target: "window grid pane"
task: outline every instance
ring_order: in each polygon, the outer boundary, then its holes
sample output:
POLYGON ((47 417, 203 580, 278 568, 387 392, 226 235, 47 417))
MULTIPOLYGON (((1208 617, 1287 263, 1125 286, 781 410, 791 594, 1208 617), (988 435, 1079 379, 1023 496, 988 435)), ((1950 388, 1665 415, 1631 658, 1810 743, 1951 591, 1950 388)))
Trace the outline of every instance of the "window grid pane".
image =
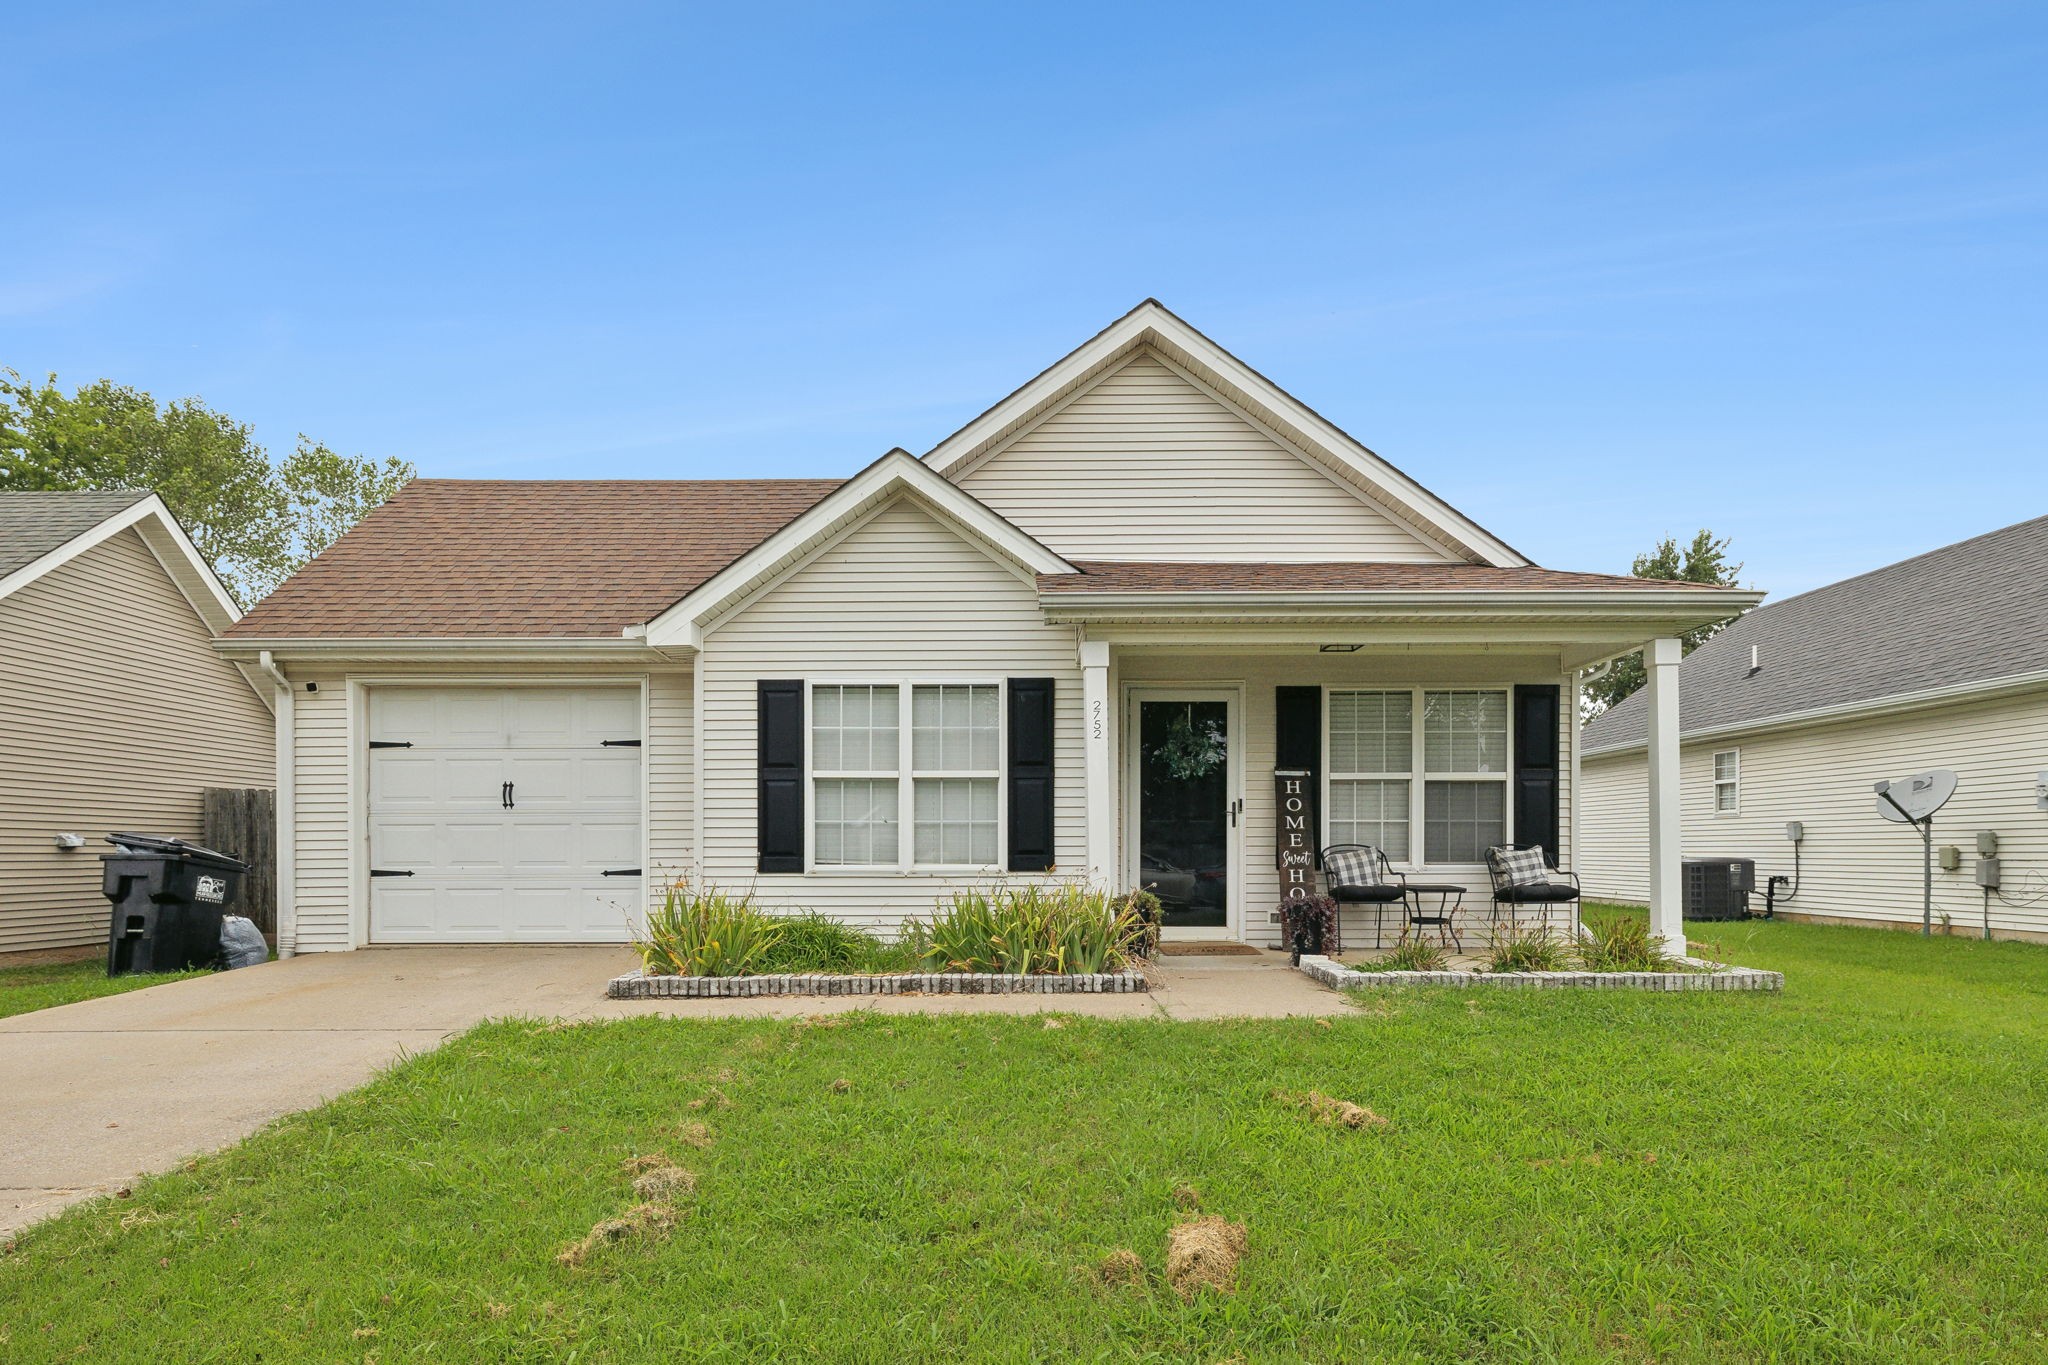
POLYGON ((1504 782, 1430 781, 1425 784, 1425 859, 1430 864, 1481 864, 1487 848, 1505 843, 1506 788, 1504 782))
POLYGON ((1413 694, 1406 691, 1331 692, 1330 696, 1330 770, 1337 774, 1399 774, 1411 771, 1413 744, 1413 694))
POLYGON ((1430 773, 1505 773, 1508 744, 1508 697, 1500 691, 1447 691, 1424 693, 1424 738, 1425 770, 1430 773))
POLYGON ((1328 840, 1330 844, 1357 843, 1379 847, 1392 862, 1406 862, 1409 856, 1409 783, 1404 780, 1331 780, 1328 840))
POLYGON ((995 772, 1000 765, 999 689, 992 685, 919 685, 912 689, 912 765, 916 771, 995 772))
POLYGON ((927 865, 988 866, 997 861, 997 781, 990 778, 919 778, 914 781, 914 862, 927 865))
POLYGON ((893 779, 826 779, 815 781, 816 811, 813 854, 816 864, 823 866, 893 866, 899 861, 898 783, 893 779))
POLYGON ((812 695, 813 770, 817 772, 897 772, 899 759, 898 690, 894 685, 834 685, 814 687, 812 695))

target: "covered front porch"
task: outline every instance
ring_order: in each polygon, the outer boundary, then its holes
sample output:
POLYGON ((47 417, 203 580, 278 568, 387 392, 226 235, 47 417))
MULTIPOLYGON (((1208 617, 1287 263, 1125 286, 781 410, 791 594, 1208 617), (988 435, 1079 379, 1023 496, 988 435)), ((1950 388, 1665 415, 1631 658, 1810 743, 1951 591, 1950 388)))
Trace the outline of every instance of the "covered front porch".
MULTIPOLYGON (((1111 884, 1151 886, 1164 902, 1166 937, 1282 946, 1281 900, 1323 892, 1320 852, 1338 844, 1383 850, 1391 873, 1428 892, 1426 906, 1449 917, 1467 953, 1501 921, 1533 924, 1541 908, 1496 905, 1486 850, 1501 846, 1540 846, 1549 869, 1573 870, 1579 825, 1577 723, 1583 677, 1619 655, 1643 649, 1650 673, 1652 932, 1682 952, 1679 885, 1677 670, 1680 632, 1749 603, 1755 594, 1643 589, 1549 593, 1461 593, 1456 603, 1410 591, 1361 602, 1358 594, 1303 590, 1248 602, 1244 593, 1124 594, 1041 591, 1048 617, 1080 626, 1088 874, 1111 884), (1282 806, 1286 790, 1306 792, 1306 821, 1282 806), (1285 855, 1288 844, 1309 848, 1307 875, 1285 855)), ((1343 910, 1346 946, 1371 945, 1377 918, 1386 944, 1407 927, 1409 905, 1343 910)), ((1569 933, 1576 906, 1553 907, 1551 927, 1569 933)))

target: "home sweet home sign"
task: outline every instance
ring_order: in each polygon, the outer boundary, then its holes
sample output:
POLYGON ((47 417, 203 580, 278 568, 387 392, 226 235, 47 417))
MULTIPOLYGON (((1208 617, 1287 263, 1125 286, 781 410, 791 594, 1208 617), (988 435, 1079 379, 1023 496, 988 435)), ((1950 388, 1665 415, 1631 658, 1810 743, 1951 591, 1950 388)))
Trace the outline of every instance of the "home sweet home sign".
POLYGON ((1314 897, 1316 840, 1314 800, 1311 790, 1312 774, 1306 770, 1276 769, 1274 773, 1276 788, 1276 866, 1279 870, 1283 903, 1308 900, 1314 897))

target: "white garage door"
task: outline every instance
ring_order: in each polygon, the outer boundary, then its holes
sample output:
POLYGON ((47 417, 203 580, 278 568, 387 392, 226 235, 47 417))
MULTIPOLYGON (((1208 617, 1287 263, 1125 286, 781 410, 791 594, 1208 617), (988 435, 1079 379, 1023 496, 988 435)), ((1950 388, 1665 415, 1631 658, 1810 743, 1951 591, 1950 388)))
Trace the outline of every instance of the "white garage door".
POLYGON ((640 907, 642 854, 640 694, 636 688, 532 688, 375 688, 370 691, 369 813, 370 935, 372 942, 618 942, 626 939, 640 907))

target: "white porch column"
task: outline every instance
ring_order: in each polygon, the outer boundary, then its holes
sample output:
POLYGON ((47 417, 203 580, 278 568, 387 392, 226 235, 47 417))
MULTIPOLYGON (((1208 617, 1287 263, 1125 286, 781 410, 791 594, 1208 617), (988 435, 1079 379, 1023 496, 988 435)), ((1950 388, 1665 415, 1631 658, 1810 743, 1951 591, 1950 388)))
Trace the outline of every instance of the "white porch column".
POLYGON ((1651 641, 1643 651, 1648 682, 1648 732, 1647 739, 1649 891, 1651 932, 1676 953, 1686 949, 1682 920, 1680 786, 1679 669, 1681 650, 1679 639, 1662 638, 1651 641))
POLYGON ((1115 851, 1116 828, 1114 770, 1111 737, 1114 732, 1109 678, 1110 648, 1108 642, 1083 640, 1078 647, 1083 685, 1084 778, 1086 801, 1086 868, 1089 878, 1108 885, 1116 882, 1115 851))

